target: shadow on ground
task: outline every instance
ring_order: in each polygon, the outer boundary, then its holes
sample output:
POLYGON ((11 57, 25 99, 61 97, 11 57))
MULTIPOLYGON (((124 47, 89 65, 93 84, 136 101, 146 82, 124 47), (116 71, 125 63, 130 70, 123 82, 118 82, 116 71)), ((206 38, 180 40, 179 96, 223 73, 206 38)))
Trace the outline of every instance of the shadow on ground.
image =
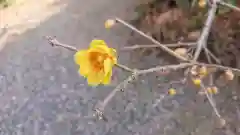
MULTIPOLYGON (((20 35, 13 37, 11 41, 7 42, 0 54, 0 86, 1 90, 0 97, 0 133, 6 135, 20 134, 29 135, 93 135, 103 135, 142 134, 146 135, 165 134, 171 134, 184 135, 192 133, 197 134, 199 132, 202 134, 209 135, 216 131, 224 131, 215 129, 214 116, 212 109, 204 99, 194 96, 194 91, 187 92, 190 98, 186 98, 186 95, 180 94, 175 97, 167 97, 160 103, 161 94, 170 86, 161 87, 157 86, 158 82, 167 79, 157 75, 148 75, 149 79, 144 79, 140 78, 140 81, 129 87, 127 91, 117 95, 106 110, 106 114, 110 122, 96 121, 92 115, 92 110, 97 101, 104 98, 114 86, 109 86, 105 87, 101 86, 94 88, 88 87, 84 79, 78 76, 77 71, 77 67, 73 62, 73 52, 67 51, 61 48, 51 48, 42 36, 55 36, 60 41, 64 43, 71 44, 79 48, 85 48, 93 38, 101 38, 105 40, 114 47, 118 48, 127 44, 127 40, 130 35, 129 31, 122 27, 118 26, 110 31, 104 29, 103 24, 106 19, 115 15, 128 20, 133 12, 134 2, 126 0, 117 1, 105 0, 94 1, 94 0, 83 1, 75 0, 64 0, 54 4, 66 4, 64 9, 47 20, 41 23, 38 27, 31 29, 20 35), (153 100, 145 100, 154 97, 153 100), (152 93, 146 92, 147 91, 152 91, 152 93)), ((130 59, 129 53, 120 53, 120 62, 135 67, 145 68, 155 63, 162 63, 166 61, 156 59, 153 55, 147 58, 136 55, 137 62, 133 63, 130 59)), ((115 85, 128 75, 116 70, 117 79, 112 83, 115 85)), ((223 130, 230 132, 231 130, 223 130)))

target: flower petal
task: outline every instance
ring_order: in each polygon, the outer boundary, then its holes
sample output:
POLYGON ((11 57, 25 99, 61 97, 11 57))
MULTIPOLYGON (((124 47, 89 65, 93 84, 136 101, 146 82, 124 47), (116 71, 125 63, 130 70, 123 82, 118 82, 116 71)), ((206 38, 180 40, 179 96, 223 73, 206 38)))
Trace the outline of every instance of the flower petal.
POLYGON ((102 84, 103 83, 105 85, 112 83, 111 82, 112 70, 104 77, 102 84))
POLYGON ((91 72, 87 77, 88 84, 92 86, 95 86, 100 84, 103 79, 104 75, 103 72, 98 72, 100 73, 95 72, 91 72))
POLYGON ((104 74, 105 76, 112 70, 113 64, 111 59, 107 59, 105 60, 104 61, 104 74))
POLYGON ((93 51, 101 52, 102 53, 106 53, 111 56, 114 57, 116 57, 116 50, 112 48, 109 48, 105 42, 106 41, 100 40, 92 40, 92 42, 90 44, 90 49, 93 51))
POLYGON ((88 58, 88 54, 86 50, 83 50, 81 51, 76 52, 74 56, 75 62, 76 64, 80 65, 80 67, 79 71, 80 75, 84 76, 85 78, 90 71, 90 64, 88 58))
POLYGON ((94 41, 93 39, 91 43, 90 44, 90 48, 94 48, 100 46, 107 46, 105 41, 104 40, 100 40, 96 39, 94 41))
POLYGON ((77 52, 76 52, 74 56, 75 63, 79 65, 83 64, 84 62, 85 64, 87 59, 86 58, 88 54, 87 55, 87 50, 81 50, 77 52))

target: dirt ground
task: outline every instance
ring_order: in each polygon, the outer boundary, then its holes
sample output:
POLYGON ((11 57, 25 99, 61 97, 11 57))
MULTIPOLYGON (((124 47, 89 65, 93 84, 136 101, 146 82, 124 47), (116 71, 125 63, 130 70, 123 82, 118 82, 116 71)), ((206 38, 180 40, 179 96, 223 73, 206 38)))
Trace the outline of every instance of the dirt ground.
MULTIPOLYGON (((87 86, 86 81, 77 74, 77 67, 73 61, 73 53, 59 48, 52 48, 43 37, 47 35, 54 36, 60 41, 67 44, 71 44, 79 48, 85 48, 92 39, 96 37, 104 39, 113 47, 118 48, 136 43, 136 39, 142 43, 150 43, 137 36, 133 40, 131 36, 131 31, 121 26, 117 26, 110 31, 105 29, 103 25, 105 20, 113 16, 117 16, 125 20, 132 20, 136 15, 133 10, 139 2, 126 0, 117 1, 107 0, 90 0, 86 1, 82 0, 26 0, 21 1, 6 9, 0 10, 0 64, 0 134, 5 135, 122 135, 184 135, 188 134, 195 135, 236 135, 240 133, 240 127, 238 123, 240 119, 239 98, 234 96, 239 90, 232 85, 229 85, 220 90, 219 94, 215 96, 218 108, 227 122, 225 127, 220 127, 214 112, 204 96, 198 96, 195 87, 184 87, 180 85, 163 86, 159 85, 162 82, 183 77, 180 73, 173 73, 168 77, 164 77, 160 74, 151 74, 145 77, 141 77, 123 93, 119 93, 108 106, 105 113, 109 120, 108 122, 98 121, 93 117, 93 107, 97 102, 105 97, 114 87, 119 82, 128 76, 120 70, 116 70, 116 78, 111 86, 101 86, 94 88, 87 86), (167 96, 163 97, 163 95, 169 87, 174 87, 178 89, 178 93, 175 97, 167 96)), ((169 60, 157 57, 159 50, 151 50, 151 55, 145 56, 141 53, 137 52, 119 52, 120 59, 120 63, 128 65, 133 68, 144 68, 170 62, 169 60)))

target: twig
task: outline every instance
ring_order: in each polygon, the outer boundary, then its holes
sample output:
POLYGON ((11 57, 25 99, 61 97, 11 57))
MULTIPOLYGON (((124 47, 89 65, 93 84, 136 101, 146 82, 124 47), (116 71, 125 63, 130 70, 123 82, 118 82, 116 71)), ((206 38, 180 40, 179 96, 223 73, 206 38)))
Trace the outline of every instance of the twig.
POLYGON ((139 70, 138 73, 141 74, 145 74, 155 72, 161 70, 171 69, 175 70, 178 69, 183 68, 194 65, 193 63, 179 63, 181 64, 173 65, 159 66, 156 67, 143 70, 139 70))
POLYGON ((123 89, 125 89, 129 83, 130 83, 138 77, 139 75, 137 71, 134 72, 134 73, 122 82, 119 84, 118 84, 116 88, 110 92, 108 96, 101 102, 98 103, 95 108, 96 115, 99 119, 103 119, 104 116, 103 113, 105 106, 108 104, 118 91, 123 91, 123 89))
POLYGON ((234 68, 229 67, 215 64, 211 64, 201 63, 193 63, 196 65, 204 66, 217 68, 223 70, 230 70, 239 74, 240 74, 240 69, 234 68))
POLYGON ((134 70, 124 65, 118 64, 116 64, 117 67, 122 69, 126 71, 133 72, 134 72, 134 70))
POLYGON ((78 50, 76 47, 65 44, 63 44, 59 42, 54 38, 49 36, 44 37, 48 40, 49 44, 53 46, 53 47, 56 46, 62 47, 71 51, 77 52, 78 50))
POLYGON ((201 84, 201 86, 204 90, 204 92, 207 98, 215 113, 220 119, 221 117, 221 116, 216 106, 216 105, 213 100, 210 96, 206 89, 207 88, 203 85, 205 84, 201 84))
POLYGON ((235 6, 231 4, 229 4, 223 1, 220 1, 219 4, 220 4, 227 7, 240 12, 240 8, 235 6))
MULTIPOLYGON (((158 48, 161 46, 157 45, 133 45, 135 46, 130 46, 122 48, 121 50, 131 50, 145 48, 158 48)), ((178 42, 180 43, 170 44, 163 44, 164 46, 168 47, 172 47, 187 46, 192 46, 197 44, 195 43, 186 43, 178 42)))
POLYGON ((183 79, 177 81, 175 81, 177 80, 166 83, 161 83, 157 85, 160 87, 162 87, 168 85, 178 84, 182 84, 186 81, 183 79))
POLYGON ((204 48, 207 54, 205 55, 209 54, 218 64, 221 64, 221 62, 210 50, 206 47, 204 48))
MULTIPOLYGON (((49 44, 53 46, 54 47, 55 46, 62 47, 68 50, 72 51, 77 52, 78 50, 76 47, 65 44, 60 43, 59 41, 52 37, 48 36, 44 37, 48 40, 49 44)), ((117 67, 130 72, 133 72, 133 70, 126 66, 120 64, 116 64, 116 68, 117 67)))
POLYGON ((157 45, 163 50, 167 52, 177 58, 183 61, 189 61, 188 59, 176 53, 167 47, 162 44, 158 41, 151 37, 152 36, 147 35, 130 24, 118 18, 115 19, 115 20, 120 23, 127 27, 136 32, 142 36, 148 39, 153 42, 153 43, 157 45))
POLYGON ((200 54, 200 53, 205 45, 206 44, 209 33, 211 27, 216 14, 217 6, 216 2, 212 2, 214 3, 212 4, 210 10, 208 12, 208 16, 204 27, 201 35, 197 42, 197 47, 196 51, 194 55, 193 61, 196 61, 198 58, 200 54))

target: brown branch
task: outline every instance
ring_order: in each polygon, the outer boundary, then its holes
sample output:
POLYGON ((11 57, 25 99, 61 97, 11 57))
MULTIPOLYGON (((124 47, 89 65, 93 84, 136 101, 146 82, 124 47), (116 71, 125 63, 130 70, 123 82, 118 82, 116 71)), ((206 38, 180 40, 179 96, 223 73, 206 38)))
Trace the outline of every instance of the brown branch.
MULTIPOLYGON (((130 46, 122 48, 121 50, 131 50, 145 48, 158 48, 161 46, 157 45, 133 45, 135 46, 130 46)), ((169 47, 173 47, 188 46, 192 46, 197 44, 195 43, 186 43, 178 42, 180 43, 170 44, 163 44, 164 46, 169 47)))
POLYGON ((218 3, 229 8, 233 10, 239 11, 240 13, 240 8, 231 4, 227 3, 223 1, 221 1, 218 3))
POLYGON ((79 50, 73 46, 67 45, 68 44, 63 44, 59 42, 54 38, 49 36, 44 37, 48 40, 49 44, 53 46, 54 47, 55 46, 62 47, 68 50, 76 52, 79 50))
POLYGON ((205 49, 206 55, 208 55, 212 57, 218 64, 221 64, 221 61, 210 51, 207 47, 203 48, 205 49))
POLYGON ((117 67, 129 72, 132 72, 133 74, 134 70, 124 65, 120 64, 116 64, 117 67))
POLYGON ((195 64, 193 63, 179 63, 181 64, 172 65, 158 66, 156 67, 143 70, 139 70, 138 73, 141 74, 145 74, 155 72, 157 71, 169 69, 176 70, 178 69, 187 67, 192 66, 195 64))
POLYGON ((217 7, 217 5, 215 1, 211 6, 210 10, 208 11, 208 15, 207 19, 205 23, 205 25, 202 32, 200 37, 197 42, 197 47, 196 51, 194 55, 193 61, 196 61, 198 58, 203 48, 206 44, 209 33, 210 30, 214 19, 216 15, 217 7))
POLYGON ((203 89, 206 96, 208 100, 214 111, 217 117, 218 115, 218 118, 222 118, 217 108, 215 103, 211 97, 210 96, 204 84, 202 84, 200 85, 202 89, 203 89))
POLYGON ((129 84, 139 76, 138 72, 136 70, 134 73, 122 82, 116 86, 116 88, 109 93, 109 94, 104 100, 100 102, 96 105, 95 110, 96 114, 99 119, 103 119, 104 115, 103 114, 105 106, 107 105, 116 94, 117 92, 122 91, 126 88, 128 84, 129 84))
POLYGON ((143 32, 139 30, 130 24, 118 18, 114 19, 119 23, 120 23, 129 28, 137 33, 153 42, 153 43, 157 45, 163 50, 167 52, 171 55, 183 61, 189 61, 188 59, 176 53, 169 48, 165 46, 158 41, 151 37, 152 36, 147 35, 143 32))

